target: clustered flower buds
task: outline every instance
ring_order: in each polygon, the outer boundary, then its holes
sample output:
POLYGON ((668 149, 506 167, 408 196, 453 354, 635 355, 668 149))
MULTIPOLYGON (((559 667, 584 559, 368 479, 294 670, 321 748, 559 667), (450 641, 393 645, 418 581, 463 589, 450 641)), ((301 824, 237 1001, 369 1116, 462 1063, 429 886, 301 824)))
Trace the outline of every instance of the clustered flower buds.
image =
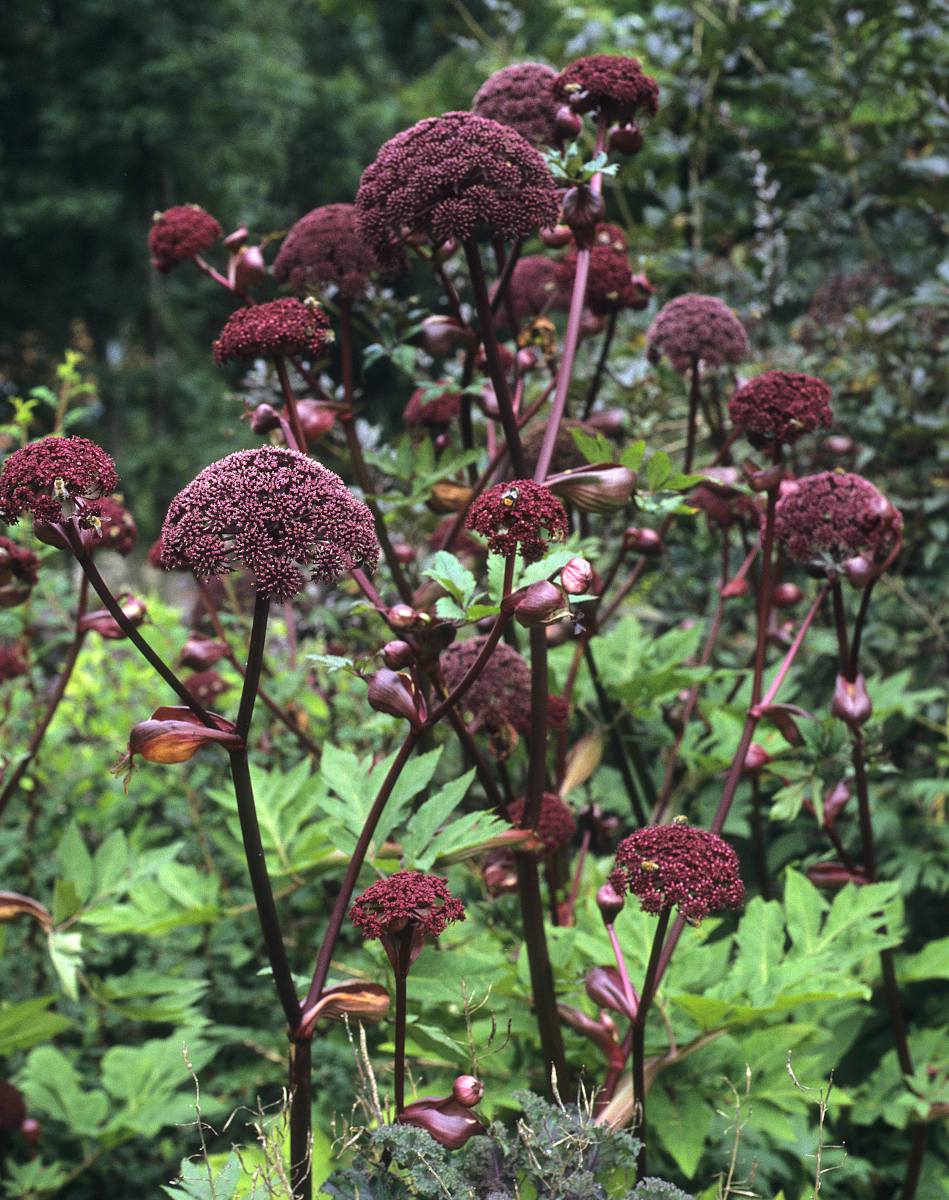
MULTIPOLYGON (((596 226, 592 241, 588 283, 585 299, 589 310, 600 317, 626 309, 639 310, 646 308, 655 289, 644 274, 633 275, 629 264, 627 239, 623 231, 613 224, 601 223, 596 226)), ((575 273, 576 255, 574 250, 564 261, 571 276, 575 273)))
POLYGON ((6 460, 0 473, 0 519, 12 525, 28 510, 37 522, 54 524, 75 514, 80 525, 90 529, 94 525, 85 502, 116 490, 118 481, 114 462, 106 452, 86 438, 49 436, 14 451, 6 460), (71 511, 78 504, 79 512, 71 511))
POLYGON ((793 444, 802 434, 812 432, 819 426, 829 427, 832 421, 832 411, 830 405, 831 389, 822 379, 796 372, 769 371, 754 378, 736 391, 729 403, 729 413, 732 420, 744 433, 753 446, 760 449, 793 444))
POLYGON ((252 572, 259 593, 284 601, 301 592, 308 579, 334 583, 344 572, 360 566, 374 571, 379 555, 372 516, 366 505, 354 498, 337 475, 301 453, 282 447, 265 447, 257 450, 239 451, 207 467, 172 501, 162 530, 162 565, 168 569, 190 567, 201 579, 227 574, 242 564, 252 572))
POLYGON ((105 497, 91 503, 88 507, 88 516, 98 521, 99 538, 97 548, 113 550, 123 556, 128 556, 134 548, 137 537, 137 528, 133 517, 126 507, 112 497, 105 497))
POLYGON ((746 331, 733 311, 717 298, 700 294, 686 294, 669 302, 660 310, 647 331, 647 350, 650 361, 657 362, 664 355, 679 374, 685 374, 696 360, 710 367, 741 363, 750 353, 746 331))
POLYGON ((403 420, 407 426, 426 426, 433 429, 442 430, 456 421, 460 413, 461 396, 457 388, 444 380, 438 387, 419 387, 411 396, 403 412, 403 420))
POLYGON ((465 920, 464 905, 450 893, 446 879, 414 871, 400 871, 371 885, 351 906, 350 919, 366 939, 377 939, 382 942, 394 970, 404 976, 423 948, 425 936, 438 938, 449 924, 465 920))
POLYGON ((321 206, 310 211, 291 227, 274 262, 273 273, 278 282, 285 283, 298 295, 302 296, 311 291, 335 287, 344 300, 351 301, 362 297, 368 289, 372 276, 378 274, 389 280, 400 273, 406 264, 402 252, 394 251, 385 265, 378 262, 356 231, 355 205, 338 203, 321 206))
POLYGON ((218 221, 197 204, 178 205, 156 214, 148 238, 152 267, 165 274, 179 264, 190 260, 209 249, 224 233, 218 221))
MULTIPOLYGON (((562 262, 556 262, 541 255, 529 255, 518 260, 509 279, 505 301, 498 309, 496 320, 501 329, 506 328, 509 307, 520 329, 532 319, 554 310, 565 310, 569 304, 572 273, 562 262)), ((496 293, 497 284, 493 284, 491 291, 492 300, 496 293)))
MULTIPOLYGON (((483 728, 493 734, 500 734, 507 724, 524 736, 530 729, 530 667, 518 652, 502 642, 495 647, 482 672, 466 692, 459 705, 473 715, 473 731, 483 728)), ((445 684, 450 691, 460 684, 481 653, 486 638, 481 636, 452 644, 442 655, 440 664, 445 684)))
POLYGON ((554 93, 557 98, 568 103, 577 113, 594 112, 608 121, 628 124, 641 114, 653 116, 658 112, 659 89, 655 79, 645 74, 636 58, 614 55, 593 55, 577 59, 561 72, 554 84, 554 93))
POLYGON ((405 1107, 397 1116, 398 1123, 416 1126, 426 1130, 433 1139, 447 1149, 459 1149, 473 1136, 486 1133, 485 1125, 470 1111, 483 1099, 484 1084, 474 1076, 465 1075, 455 1078, 451 1097, 425 1097, 405 1107))
MULTIPOLYGON (((542 797, 539 815, 534 827, 543 844, 545 852, 549 857, 568 845, 576 830, 576 821, 572 810, 556 793, 545 792, 542 797)), ((524 828, 523 820, 526 806, 526 798, 522 797, 511 802, 508 807, 508 815, 513 825, 519 828, 524 828)))
POLYGON ((316 302, 287 297, 263 304, 238 309, 230 316, 213 346, 214 359, 219 365, 229 361, 249 361, 259 357, 302 355, 315 358, 321 354, 332 337, 326 315, 316 302))
POLYGON ((742 905, 745 890, 740 877, 738 857, 732 847, 717 835, 684 823, 675 822, 665 825, 646 826, 623 839, 617 850, 615 868, 609 880, 618 893, 630 892, 638 897, 645 912, 656 913, 677 905, 683 917, 694 923, 713 913, 742 905))
POLYGON ((437 246, 451 238, 470 239, 479 227, 504 238, 522 237, 555 222, 559 208, 558 193, 550 172, 539 153, 516 130, 471 113, 454 112, 422 121, 385 143, 362 177, 356 199, 357 225, 365 241, 380 260, 391 261, 393 238, 398 242, 412 235, 423 235, 437 246))
POLYGON ((550 67, 540 63, 529 62, 510 65, 492 74, 480 87, 473 100, 472 111, 481 117, 488 118, 515 130, 534 146, 549 146, 557 142, 557 119, 558 101, 553 94, 553 86, 558 74, 550 67))
POLYGON ((855 563, 855 567, 867 566, 867 572, 857 571, 857 582, 865 582, 879 569, 901 544, 902 519, 897 509, 867 480, 855 473, 825 472, 796 480, 785 485, 775 511, 775 533, 789 555, 799 562, 814 563, 822 570, 835 571, 855 563))
POLYGON ((543 557, 551 540, 562 540, 567 535, 567 517, 562 504, 547 487, 528 480, 516 480, 509 483, 499 483, 488 489, 471 505, 466 522, 467 527, 487 536, 489 551, 508 557, 520 552, 526 563, 534 562, 543 557))

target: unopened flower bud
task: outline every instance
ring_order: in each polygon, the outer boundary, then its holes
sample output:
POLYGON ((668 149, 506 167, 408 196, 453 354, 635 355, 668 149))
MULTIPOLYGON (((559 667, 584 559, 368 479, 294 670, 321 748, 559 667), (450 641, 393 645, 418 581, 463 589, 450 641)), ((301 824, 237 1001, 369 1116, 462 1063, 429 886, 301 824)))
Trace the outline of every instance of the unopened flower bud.
POLYGON ((521 374, 526 374, 537 368, 540 364, 540 360, 534 350, 529 347, 524 347, 518 350, 516 357, 516 361, 518 369, 521 374))
POLYGON ((743 765, 743 773, 747 775, 753 775, 757 774, 771 761, 771 757, 768 753, 760 744, 752 743, 748 748, 743 765))
POLYGON ((537 628, 551 624, 569 614, 569 608, 560 589, 547 580, 542 580, 522 590, 514 606, 514 614, 517 621, 526 628, 537 628))
POLYGON ((459 248, 459 243, 457 239, 453 238, 449 238, 435 249, 433 257, 435 262, 439 264, 443 264, 456 254, 459 248))
POLYGON ((227 646, 221 641, 198 634, 191 634, 183 647, 179 661, 184 666, 199 671, 204 671, 212 667, 228 654, 227 646))
POLYGON ((474 1107, 482 1100, 484 1093, 484 1085, 479 1079, 471 1075, 461 1075, 455 1078, 452 1091, 453 1099, 468 1108, 474 1107))
POLYGON ((190 709, 182 706, 161 706, 149 719, 134 726, 131 731, 125 765, 130 768, 135 755, 139 755, 149 762, 175 764, 190 760, 203 746, 217 742, 229 751, 242 748, 244 744, 232 722, 211 713, 212 728, 205 726, 190 709))
POLYGON ((41 1139, 42 1133, 42 1124, 35 1118, 27 1117, 22 1122, 20 1126, 20 1131, 21 1135, 28 1145, 35 1151, 41 1139))
POLYGON ((624 548, 635 552, 645 557, 658 557, 664 550, 662 539, 658 532, 649 528, 628 527, 623 536, 624 548))
POLYGON ((601 1008, 609 1009, 634 1020, 637 1014, 639 998, 634 989, 632 998, 633 1004, 632 1008, 625 992, 621 976, 616 966, 599 966, 591 969, 587 974, 585 981, 585 988, 590 999, 601 1008))
POLYGON ((418 553, 416 548, 404 542, 396 542, 393 546, 393 552, 396 559, 399 563, 405 565, 410 564, 416 560, 418 553))
POLYGON ((857 555, 842 563, 842 569, 848 581, 854 588, 863 589, 880 574, 879 568, 863 555, 857 555))
POLYGON ((567 245, 572 240, 572 234, 569 226, 563 224, 559 224, 547 229, 541 230, 540 235, 541 240, 546 247, 554 249, 558 249, 567 245))
MULTIPOLYGON (((98 609, 85 614, 78 623, 78 628, 84 632, 94 632, 108 640, 117 640, 126 637, 123 629, 107 609, 98 609)), ((146 620, 147 609, 144 601, 133 595, 124 592, 118 598, 121 609, 129 624, 137 628, 146 620)))
POLYGON ((570 470, 548 477, 545 485, 556 495, 571 502, 584 511, 602 514, 620 509, 628 503, 636 484, 636 476, 624 466, 603 465, 570 470))
POLYGON ((831 709, 832 714, 843 722, 855 733, 872 715, 872 704, 863 675, 859 673, 854 681, 847 680, 843 675, 837 674, 831 709))
POLYGON ((447 513, 458 512, 466 507, 471 497, 471 488, 446 480, 442 480, 434 485, 427 503, 428 508, 437 513, 447 513))
POLYGON ((451 1098, 427 1098, 409 1105, 397 1115, 397 1123, 412 1125, 422 1128, 438 1143, 448 1149, 459 1149, 473 1136, 487 1132, 484 1126, 468 1107, 451 1098))
POLYGON ((374 675, 369 683, 368 698, 370 705, 373 709, 408 721, 413 729, 417 731, 421 729, 425 717, 424 702, 410 677, 387 668, 383 668, 374 675))
POLYGON ((824 439, 821 445, 823 450, 828 454, 835 457, 844 457, 853 453, 855 449, 855 443, 852 437, 845 435, 830 435, 824 439))
POLYGON ((545 636, 548 646, 554 647, 564 644, 570 637, 574 628, 574 621, 566 618, 553 623, 545 627, 545 636))
POLYGON ((599 888, 596 895, 596 902, 605 925, 612 925, 625 905, 625 898, 608 883, 599 888))
MULTIPOLYGON (((842 780, 832 787, 823 798, 823 828, 833 828, 836 819, 850 800, 851 794, 850 787, 846 781, 842 780)), ((810 814, 815 814, 815 807, 811 799, 805 799, 804 807, 810 814)))
POLYGON ((512 852, 505 850, 497 850, 486 856, 481 866, 481 874, 489 894, 495 896, 504 893, 515 893, 518 888, 518 878, 516 861, 512 852))
POLYGON ((777 584, 772 592, 772 605, 776 608, 788 608, 797 605, 804 597, 803 590, 795 584, 788 582, 777 584))
POLYGON ((233 253, 234 253, 242 247, 247 242, 249 235, 249 231, 246 225, 241 225, 223 239, 223 246, 233 253))
POLYGON ((382 650, 382 656, 386 667, 396 671, 408 666, 415 660, 415 652, 409 643, 401 640, 392 640, 385 644, 382 650))
POLYGON ((601 195, 596 192, 587 184, 579 184, 567 189, 562 200, 562 210, 563 222, 570 227, 579 248, 589 248, 592 244, 597 224, 602 220, 605 212, 605 205, 601 195))
POLYGON ((562 105, 555 114, 555 131, 558 137, 565 140, 577 138, 582 129, 582 118, 567 105, 562 105))
POLYGON ((609 139, 609 148, 617 153, 630 156, 638 153, 644 145, 644 137, 638 125, 634 124, 614 127, 610 132, 609 139))
POLYGON ((249 423, 251 431, 260 436, 280 427, 280 419, 277 410, 267 402, 259 405, 251 411, 249 423))
POLYGON ((335 411, 330 407, 313 399, 305 399, 297 402, 296 408, 306 438, 309 443, 316 441, 327 433, 333 426, 335 422, 335 411))
POLYGON ((763 469, 758 469, 747 463, 743 467, 743 472, 750 487, 756 492, 768 492, 779 488, 785 477, 785 467, 781 464, 776 464, 763 469))
POLYGON ((448 316, 435 315, 424 318, 419 335, 420 344, 426 352, 436 358, 448 357, 459 344, 467 339, 468 333, 459 322, 448 316))
POLYGON ((626 410, 615 408, 594 413, 586 420, 586 425, 608 437, 615 438, 623 434, 627 426, 628 416, 626 410))
POLYGON ((267 276, 266 264, 260 246, 255 245, 245 247, 235 255, 231 273, 232 286, 237 293, 243 295, 264 281, 267 276))
POLYGON ((581 557, 573 557, 563 568, 560 576, 563 589, 569 596, 581 595, 588 592, 593 580, 593 569, 589 561, 581 557))
POLYGON ((387 620, 390 626, 397 629, 407 630, 412 628, 418 623, 420 615, 417 610, 407 604, 401 603, 391 606, 387 613, 387 620))

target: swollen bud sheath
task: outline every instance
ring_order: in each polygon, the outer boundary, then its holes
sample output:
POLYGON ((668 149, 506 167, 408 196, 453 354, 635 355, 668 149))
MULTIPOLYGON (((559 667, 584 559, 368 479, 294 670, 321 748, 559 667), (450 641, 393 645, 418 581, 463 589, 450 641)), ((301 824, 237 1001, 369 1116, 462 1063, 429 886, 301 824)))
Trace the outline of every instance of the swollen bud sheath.
POLYGON ((859 673, 854 681, 849 681, 842 675, 837 675, 831 709, 832 714, 843 722, 856 733, 872 714, 872 703, 867 690, 864 677, 859 673))
POLYGON ((425 708, 423 700, 410 677, 387 668, 383 668, 372 677, 369 685, 368 696, 370 706, 375 710, 407 720, 415 731, 420 730, 425 718, 425 708))
POLYGON ((552 624, 569 614, 569 608, 560 589, 550 582, 545 580, 531 585, 523 590, 514 606, 514 616, 521 625, 527 628, 536 628, 552 624))
POLYGON ((596 902, 605 925, 612 925, 625 905, 625 898, 608 883, 599 888, 596 895, 596 902))

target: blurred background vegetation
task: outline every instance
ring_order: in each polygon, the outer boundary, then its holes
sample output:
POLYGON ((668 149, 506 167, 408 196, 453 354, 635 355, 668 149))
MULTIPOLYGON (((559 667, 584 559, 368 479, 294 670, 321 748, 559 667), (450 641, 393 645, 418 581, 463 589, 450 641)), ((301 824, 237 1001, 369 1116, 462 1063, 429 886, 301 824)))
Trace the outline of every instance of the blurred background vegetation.
MULTIPOLYGON (((66 345, 84 350, 97 378, 99 400, 88 431, 121 459, 138 519, 150 534, 181 481, 235 443, 241 406, 223 401, 228 381, 212 365, 208 346, 230 308, 227 296, 186 270, 162 279, 150 269, 145 241, 152 213, 176 203, 200 202, 229 229, 243 222, 259 235, 280 231, 317 204, 350 199, 382 140, 419 118, 468 105, 486 75, 509 62, 535 58, 558 66, 581 54, 603 51, 638 54, 662 85, 661 113, 616 193, 616 207, 664 298, 690 288, 722 294, 752 323, 759 348, 781 347, 821 283, 860 264, 880 267, 875 282, 929 307, 945 301, 945 277, 935 275, 946 231, 948 110, 942 91, 948 9, 944 0, 837 2, 826 0, 712 0, 690 3, 577 4, 564 0, 511 4, 498 0, 299 0, 262 4, 254 0, 45 0, 8 0, 0 13, 0 250, 0 398, 48 381, 66 345)), ((369 398, 400 412, 411 382, 402 377, 400 395, 369 398)), ((868 306, 874 289, 865 285, 842 308, 868 306)))

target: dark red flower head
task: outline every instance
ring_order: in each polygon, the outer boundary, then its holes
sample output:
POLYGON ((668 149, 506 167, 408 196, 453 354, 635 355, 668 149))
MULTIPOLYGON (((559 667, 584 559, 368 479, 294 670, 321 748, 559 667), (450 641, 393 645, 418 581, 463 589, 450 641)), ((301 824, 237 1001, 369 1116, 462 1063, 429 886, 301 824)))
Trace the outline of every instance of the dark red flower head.
POLYGON ((64 516, 63 504, 89 500, 113 491, 119 486, 114 461, 104 450, 86 438, 49 436, 20 448, 7 458, 0 473, 0 519, 14 525, 25 512, 30 511, 39 522, 59 522, 64 516))
POLYGON ((161 213, 156 213, 149 233, 148 242, 152 265, 157 270, 164 273, 206 251, 224 234, 218 221, 198 205, 187 204, 173 207, 161 213))
POLYGON ((100 536, 96 548, 113 550, 124 556, 130 554, 136 544, 137 528, 134 519, 126 507, 112 497, 105 497, 89 504, 87 513, 98 519, 100 536))
POLYGON ((558 99, 568 103, 578 112, 595 112, 612 122, 630 123, 640 115, 654 116, 658 110, 659 87, 655 80, 643 72, 638 59, 615 55, 593 55, 577 59, 561 72, 554 84, 554 92, 558 99))
MULTIPOLYGON (((565 310, 569 304, 572 270, 568 270, 562 262, 558 262, 540 255, 533 255, 518 259, 509 282, 507 299, 499 307, 496 318, 499 328, 506 328, 507 320, 508 300, 518 326, 512 333, 516 333, 533 318, 554 310, 565 310)), ((497 289, 496 282, 490 292, 492 300, 497 289)))
POLYGON ((479 116, 490 119, 515 130, 534 146, 552 146, 556 140, 556 119, 559 102, 553 92, 553 86, 558 74, 550 67, 540 63, 528 62, 505 67, 491 75, 482 85, 474 97, 471 110, 479 116))
POLYGON ((638 897, 644 910, 654 914, 677 905, 683 917, 694 923, 713 913, 742 905, 745 890, 740 877, 738 857, 730 845, 717 835, 684 823, 647 826, 624 838, 617 849, 616 866, 609 878, 614 889, 622 895, 627 891, 638 897))
MULTIPOLYGON (((597 226, 590 252, 590 264, 586 296, 586 304, 595 315, 603 316, 626 309, 644 309, 655 289, 644 275, 633 276, 629 262, 625 234, 616 225, 602 224, 597 226)), ((571 278, 575 274, 578 251, 574 250, 565 258, 564 267, 571 278)))
POLYGON ((450 923, 466 920, 464 905, 450 893, 446 879, 413 871, 400 871, 371 885, 354 903, 350 912, 350 918, 366 939, 382 938, 387 934, 400 933, 412 925, 423 934, 437 938, 450 923))
POLYGON ((751 444, 759 449, 793 444, 802 434, 812 432, 819 426, 830 427, 833 415, 830 405, 831 389, 822 379, 801 373, 776 370, 766 372, 752 379, 736 391, 729 402, 729 414, 734 424, 741 428, 751 444))
POLYGON ((28 673, 28 666, 17 647, 13 644, 0 643, 0 683, 6 682, 28 673))
MULTIPOLYGON (((518 652, 501 641, 495 648, 484 669, 465 694, 460 706, 473 715, 475 729, 483 727, 492 733, 498 733, 506 723, 525 736, 530 729, 530 667, 518 652)), ((440 662, 446 687, 451 691, 462 681, 479 656, 486 640, 484 635, 450 645, 442 655, 440 662)))
POLYGON ((338 476, 305 455, 281 446, 236 452, 204 469, 172 502, 162 529, 162 565, 167 569, 189 567, 202 579, 227 574, 242 565, 252 572, 257 592, 282 601, 300 593, 309 578, 332 583, 352 567, 376 568, 379 552, 372 516, 367 506, 354 497, 338 476))
POLYGON ((664 354, 677 372, 685 375, 695 358, 713 367, 739 363, 749 356, 749 347, 745 329, 732 310, 716 297, 698 294, 686 294, 667 303, 658 313, 647 332, 648 354, 651 362, 657 362, 664 354))
POLYGON ((519 238, 556 222, 560 196, 543 158, 520 134, 506 126, 471 113, 455 112, 424 120, 382 145, 375 162, 364 171, 356 199, 357 229, 380 261, 390 261, 393 236, 398 240, 419 233, 439 245, 451 238, 468 239, 480 228, 503 238, 519 238))
POLYGON ((454 386, 445 380, 436 386, 444 390, 439 391, 431 386, 417 389, 410 398, 403 412, 403 420, 407 426, 426 426, 440 428, 451 424, 457 420, 460 412, 461 396, 454 386))
POLYGON ((319 356, 332 339, 327 318, 321 307, 314 301, 304 301, 294 298, 284 298, 238 309, 229 318, 213 346, 214 359, 219 365, 231 360, 248 361, 260 357, 303 355, 309 357, 319 356))
MULTIPOLYGON (((553 854, 567 845, 576 831, 576 822, 573 812, 557 793, 545 792, 542 798, 540 813, 535 830, 543 843, 548 854, 553 854)), ((522 821, 526 804, 526 798, 520 798, 513 801, 508 807, 508 815, 513 825, 523 829, 522 821)))
POLYGON ((543 557, 551 540, 562 540, 567 534, 567 516, 561 501, 546 487, 529 480, 516 480, 509 483, 500 483, 490 488, 472 503, 466 521, 467 527, 487 536, 489 551, 507 557, 519 552, 528 564, 543 557))
POLYGON ((35 554, 4 536, 0 536, 0 608, 12 607, 24 601, 38 581, 39 559, 35 554))
POLYGON ((832 568, 860 554, 874 563, 882 563, 899 542, 902 530, 902 519, 898 511, 874 485, 856 473, 824 472, 798 479, 786 486, 775 510, 775 532, 790 556, 799 561, 826 560, 825 565, 832 568))
POLYGON ((275 278, 301 296, 310 291, 335 286, 344 299, 354 300, 364 295, 373 274, 389 278, 402 272, 406 264, 400 248, 394 248, 387 268, 383 269, 355 230, 355 205, 339 203, 315 208, 295 223, 288 233, 274 262, 273 271, 275 278))

